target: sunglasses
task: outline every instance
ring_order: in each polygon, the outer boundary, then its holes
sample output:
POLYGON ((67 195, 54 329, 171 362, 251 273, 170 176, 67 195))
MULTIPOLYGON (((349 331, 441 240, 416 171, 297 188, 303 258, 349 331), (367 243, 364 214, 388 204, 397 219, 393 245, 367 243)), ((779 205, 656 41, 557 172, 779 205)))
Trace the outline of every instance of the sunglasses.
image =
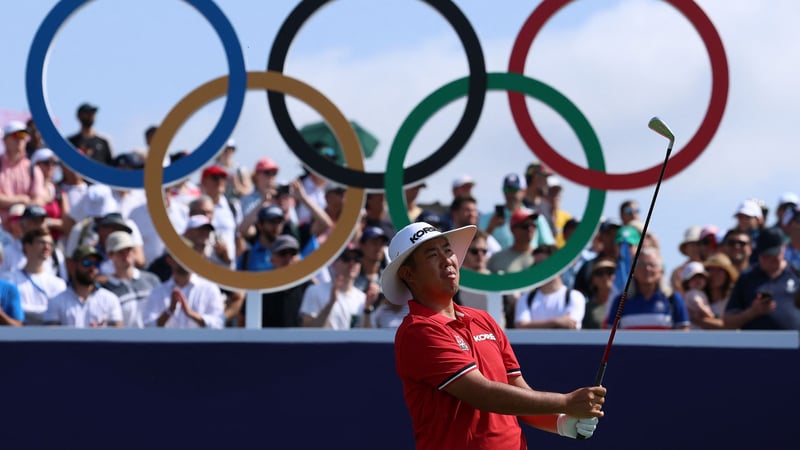
POLYGON ((8 134, 8 135, 16 139, 25 139, 30 135, 25 131, 19 131, 8 134))
POLYGON ((746 246, 750 244, 749 242, 741 240, 730 239, 725 241, 725 244, 729 246, 746 246))
POLYGON ((613 269, 601 269, 593 272, 593 276, 603 277, 607 277, 614 276, 615 274, 615 270, 613 269))
POLYGON ((623 209, 623 212, 626 214, 638 214, 640 211, 640 209, 638 208, 627 207, 623 209))
POLYGON ((59 162, 55 160, 42 160, 44 161, 39 161, 39 165, 40 164, 51 166, 54 166, 59 164, 59 162))
POLYGON ((92 267, 99 268, 101 262, 97 260, 91 258, 87 258, 80 261, 80 265, 85 268, 92 267))
POLYGON ((512 188, 504 188, 503 191, 504 194, 514 194, 520 191, 520 189, 512 188))
POLYGON ((481 248, 469 248, 468 250, 469 254, 477 256, 478 255, 486 255, 488 251, 487 249, 481 248))
POLYGON ((276 176, 277 174, 277 170, 263 170, 258 172, 259 173, 268 176, 276 176))
POLYGON ((362 262, 362 258, 361 256, 353 255, 344 255, 340 257, 340 260, 345 263, 360 263, 362 262))

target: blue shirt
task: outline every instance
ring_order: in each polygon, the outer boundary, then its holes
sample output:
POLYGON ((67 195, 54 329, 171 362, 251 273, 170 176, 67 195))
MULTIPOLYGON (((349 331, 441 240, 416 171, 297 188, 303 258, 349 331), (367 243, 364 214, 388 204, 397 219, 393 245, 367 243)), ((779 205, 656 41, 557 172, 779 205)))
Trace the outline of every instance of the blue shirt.
MULTIPOLYGON (((658 289, 650 298, 645 299, 641 293, 637 293, 626 300, 619 324, 620 329, 670 329, 689 325, 688 313, 682 296, 676 292, 670 298, 658 289)), ((606 322, 608 328, 612 328, 622 295, 616 297, 610 308, 606 322)))
POLYGON ((758 291, 764 290, 770 292, 777 305, 776 310, 769 314, 757 318, 743 325, 741 329, 780 330, 800 330, 800 308, 795 305, 796 299, 800 292, 800 277, 789 265, 774 279, 770 279, 757 263, 741 275, 735 284, 726 307, 726 311, 739 312, 746 310, 752 303, 758 291))
MULTIPOLYGON (((237 270, 258 271, 265 271, 274 269, 271 260, 271 251, 263 246, 259 239, 249 249, 238 258, 237 263, 237 270), (245 268, 245 255, 247 259, 245 268)), ((306 244, 300 253, 301 259, 319 248, 319 243, 316 236, 311 236, 306 244)))
POLYGON ((0 279, 0 307, 4 312, 7 315, 15 320, 24 321, 24 313, 21 304, 20 294, 16 285, 4 280, 0 279))

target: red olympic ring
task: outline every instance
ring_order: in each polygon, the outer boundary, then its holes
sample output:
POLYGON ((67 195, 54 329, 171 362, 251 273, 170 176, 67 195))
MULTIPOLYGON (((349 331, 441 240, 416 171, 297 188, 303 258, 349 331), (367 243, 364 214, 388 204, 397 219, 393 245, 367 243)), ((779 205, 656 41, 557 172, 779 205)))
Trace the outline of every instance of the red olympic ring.
MULTIPOLYGON (((683 170, 701 154, 710 142, 719 127, 727 102, 729 83, 728 63, 721 39, 714 25, 693 0, 666 0, 687 18, 700 35, 710 58, 712 73, 712 86, 708 109, 700 127, 686 145, 672 156, 663 177, 667 179, 683 170)), ((511 112, 518 130, 526 144, 541 161, 572 182, 595 189, 616 190, 626 190, 640 188, 654 183, 658 179, 661 164, 637 172, 621 173, 608 173, 581 167, 564 158, 552 148, 538 131, 532 120, 523 94, 509 90, 508 95, 511 112)), ((571 1, 569 0, 544 0, 531 14, 523 25, 512 49, 508 71, 524 75, 524 65, 533 41, 544 25, 555 13, 571 1)))

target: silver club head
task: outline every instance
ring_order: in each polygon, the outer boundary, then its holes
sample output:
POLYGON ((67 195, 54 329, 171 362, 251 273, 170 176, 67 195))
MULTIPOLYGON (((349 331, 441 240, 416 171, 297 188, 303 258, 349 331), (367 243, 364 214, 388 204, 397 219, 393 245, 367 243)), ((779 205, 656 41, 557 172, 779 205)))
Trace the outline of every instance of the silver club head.
POLYGON ((675 138, 673 132, 669 128, 662 120, 657 117, 653 117, 649 122, 648 127, 662 136, 666 138, 670 141, 670 144, 674 143, 675 138))

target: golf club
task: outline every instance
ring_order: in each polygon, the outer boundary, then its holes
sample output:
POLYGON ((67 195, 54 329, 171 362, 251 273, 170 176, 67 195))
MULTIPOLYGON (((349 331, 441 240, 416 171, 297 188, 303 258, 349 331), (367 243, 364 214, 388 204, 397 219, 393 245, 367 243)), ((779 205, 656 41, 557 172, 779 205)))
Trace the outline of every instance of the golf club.
MULTIPOLYGON (((633 276, 633 272, 637 264, 642 247, 641 242, 636 249, 626 281, 624 289, 621 295, 615 318, 603 356, 598 370, 596 376, 594 384, 598 386, 602 385, 603 380, 609 357, 610 351, 626 300, 629 287, 633 276)), ((669 140, 666 156, 660 172, 653 196, 650 203, 641 234, 643 240, 646 235, 651 217, 668 161, 670 157, 674 142, 674 135, 667 125, 657 117, 653 117, 648 124, 649 128, 669 140)), ((577 434, 577 439, 586 439, 581 434, 577 434)))

